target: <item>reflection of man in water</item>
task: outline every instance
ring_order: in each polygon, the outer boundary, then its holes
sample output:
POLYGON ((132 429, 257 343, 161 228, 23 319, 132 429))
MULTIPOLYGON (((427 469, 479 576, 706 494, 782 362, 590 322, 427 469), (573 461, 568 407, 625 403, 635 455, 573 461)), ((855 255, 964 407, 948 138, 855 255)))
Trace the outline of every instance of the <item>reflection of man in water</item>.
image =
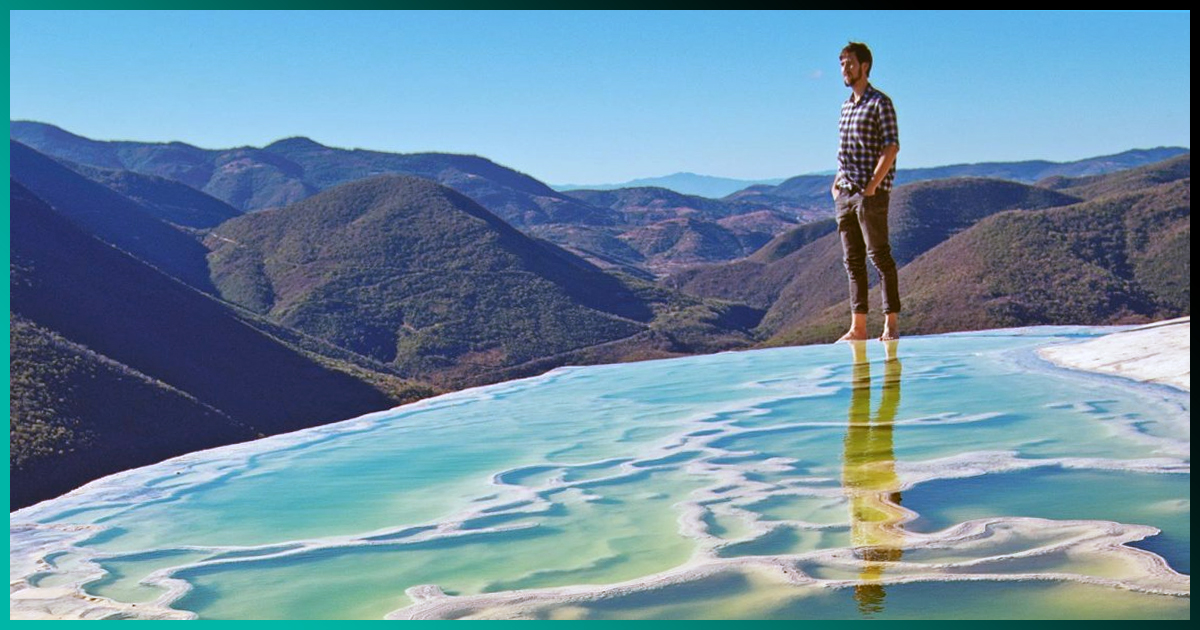
POLYGON ((865 342, 850 342, 853 358, 853 374, 847 433, 844 442, 843 489, 850 503, 851 515, 851 541, 857 555, 864 560, 859 583, 855 588, 855 597, 861 614, 882 612, 885 594, 883 585, 878 583, 886 563, 901 560, 904 533, 897 527, 905 512, 900 507, 899 480, 895 472, 895 459, 893 443, 893 424, 900 400, 901 363, 897 357, 896 341, 885 342, 886 357, 881 400, 876 418, 872 422, 870 394, 871 377, 865 342))

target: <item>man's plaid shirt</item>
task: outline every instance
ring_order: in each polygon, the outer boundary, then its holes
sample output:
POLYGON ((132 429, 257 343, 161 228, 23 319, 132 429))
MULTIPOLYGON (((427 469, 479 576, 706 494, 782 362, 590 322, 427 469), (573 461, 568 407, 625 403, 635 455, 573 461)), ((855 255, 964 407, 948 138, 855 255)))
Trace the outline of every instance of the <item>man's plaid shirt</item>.
MULTIPOLYGON (((837 186, 844 189, 855 188, 864 190, 871 180, 883 147, 893 144, 899 146, 897 118, 891 99, 868 84, 862 98, 855 104, 852 94, 842 106, 839 124, 840 140, 839 144, 837 186)), ((890 191, 896 169, 894 163, 880 184, 878 190, 890 191)))

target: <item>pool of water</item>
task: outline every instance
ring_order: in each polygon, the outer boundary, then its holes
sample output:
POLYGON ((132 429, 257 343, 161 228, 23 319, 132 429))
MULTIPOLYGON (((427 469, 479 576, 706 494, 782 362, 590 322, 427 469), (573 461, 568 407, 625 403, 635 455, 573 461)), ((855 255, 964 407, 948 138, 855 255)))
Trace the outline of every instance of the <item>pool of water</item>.
POLYGON ((53 616, 246 618, 521 617, 554 618, 989 618, 1187 618, 1190 611, 1190 393, 1055 368, 1035 358, 1036 347, 1099 335, 1102 329, 1038 328, 905 339, 901 342, 786 348, 620 365, 560 369, 540 377, 465 391, 323 427, 190 455, 97 481, 82 490, 10 515, 12 609, 53 616))

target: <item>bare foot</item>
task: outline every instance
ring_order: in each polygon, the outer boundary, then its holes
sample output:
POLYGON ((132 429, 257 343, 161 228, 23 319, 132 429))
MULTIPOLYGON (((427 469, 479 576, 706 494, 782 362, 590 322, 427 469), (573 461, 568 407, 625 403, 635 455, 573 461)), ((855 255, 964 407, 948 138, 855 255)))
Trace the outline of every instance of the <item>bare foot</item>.
POLYGON ((898 317, 896 313, 888 313, 885 317, 884 327, 883 332, 879 339, 882 341, 895 341, 899 339, 898 324, 898 317))
POLYGON ((853 328, 850 330, 837 340, 837 342, 866 341, 868 337, 866 330, 855 329, 853 328))
POLYGON ((867 328, 867 313, 852 313, 850 325, 847 333, 838 339, 837 342, 864 341, 868 339, 867 328))

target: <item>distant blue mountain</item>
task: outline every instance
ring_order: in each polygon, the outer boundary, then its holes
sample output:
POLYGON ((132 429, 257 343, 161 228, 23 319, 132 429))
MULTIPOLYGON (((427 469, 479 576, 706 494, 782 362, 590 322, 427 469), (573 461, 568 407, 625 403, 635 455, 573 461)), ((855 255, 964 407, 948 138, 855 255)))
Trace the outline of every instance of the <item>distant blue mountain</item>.
POLYGON ((720 198, 754 185, 767 185, 774 186, 783 183, 787 178, 780 178, 756 180, 748 180, 719 177, 680 172, 666 176, 637 179, 623 183, 594 185, 577 185, 569 184, 552 186, 555 190, 564 191, 581 189, 596 190, 612 190, 624 188, 655 187, 668 189, 679 193, 712 198, 720 198))
MULTIPOLYGON (((1157 147, 1150 149, 1133 149, 1118 154, 1088 158, 1070 162, 1055 162, 1039 160, 961 164, 921 168, 901 169, 897 170, 897 184, 956 177, 980 177, 1032 183, 1045 178, 1059 176, 1074 177, 1098 175, 1149 164, 1190 152, 1188 147, 1157 147)), ((772 197, 779 198, 823 201, 835 171, 829 170, 802 174, 795 177, 757 180, 745 180, 684 173, 632 180, 624 183, 588 185, 563 184, 550 186, 557 191, 580 190, 612 190, 624 188, 655 187, 668 189, 679 193, 714 198, 722 198, 733 195, 735 200, 767 202, 772 197)))
MULTIPOLYGON (((896 169, 896 185, 923 181, 968 177, 995 179, 1031 184, 1054 178, 1096 176, 1148 165, 1190 153, 1190 149, 1182 147, 1158 147, 1149 149, 1133 149, 1117 154, 1088 158, 1070 162, 1054 162, 1039 160, 961 164, 922 168, 896 169)), ((801 175, 791 178, 776 186, 753 186, 729 195, 727 201, 738 201, 750 203, 776 204, 781 199, 789 200, 803 207, 826 208, 829 201, 829 188, 833 181, 834 172, 801 175)))

